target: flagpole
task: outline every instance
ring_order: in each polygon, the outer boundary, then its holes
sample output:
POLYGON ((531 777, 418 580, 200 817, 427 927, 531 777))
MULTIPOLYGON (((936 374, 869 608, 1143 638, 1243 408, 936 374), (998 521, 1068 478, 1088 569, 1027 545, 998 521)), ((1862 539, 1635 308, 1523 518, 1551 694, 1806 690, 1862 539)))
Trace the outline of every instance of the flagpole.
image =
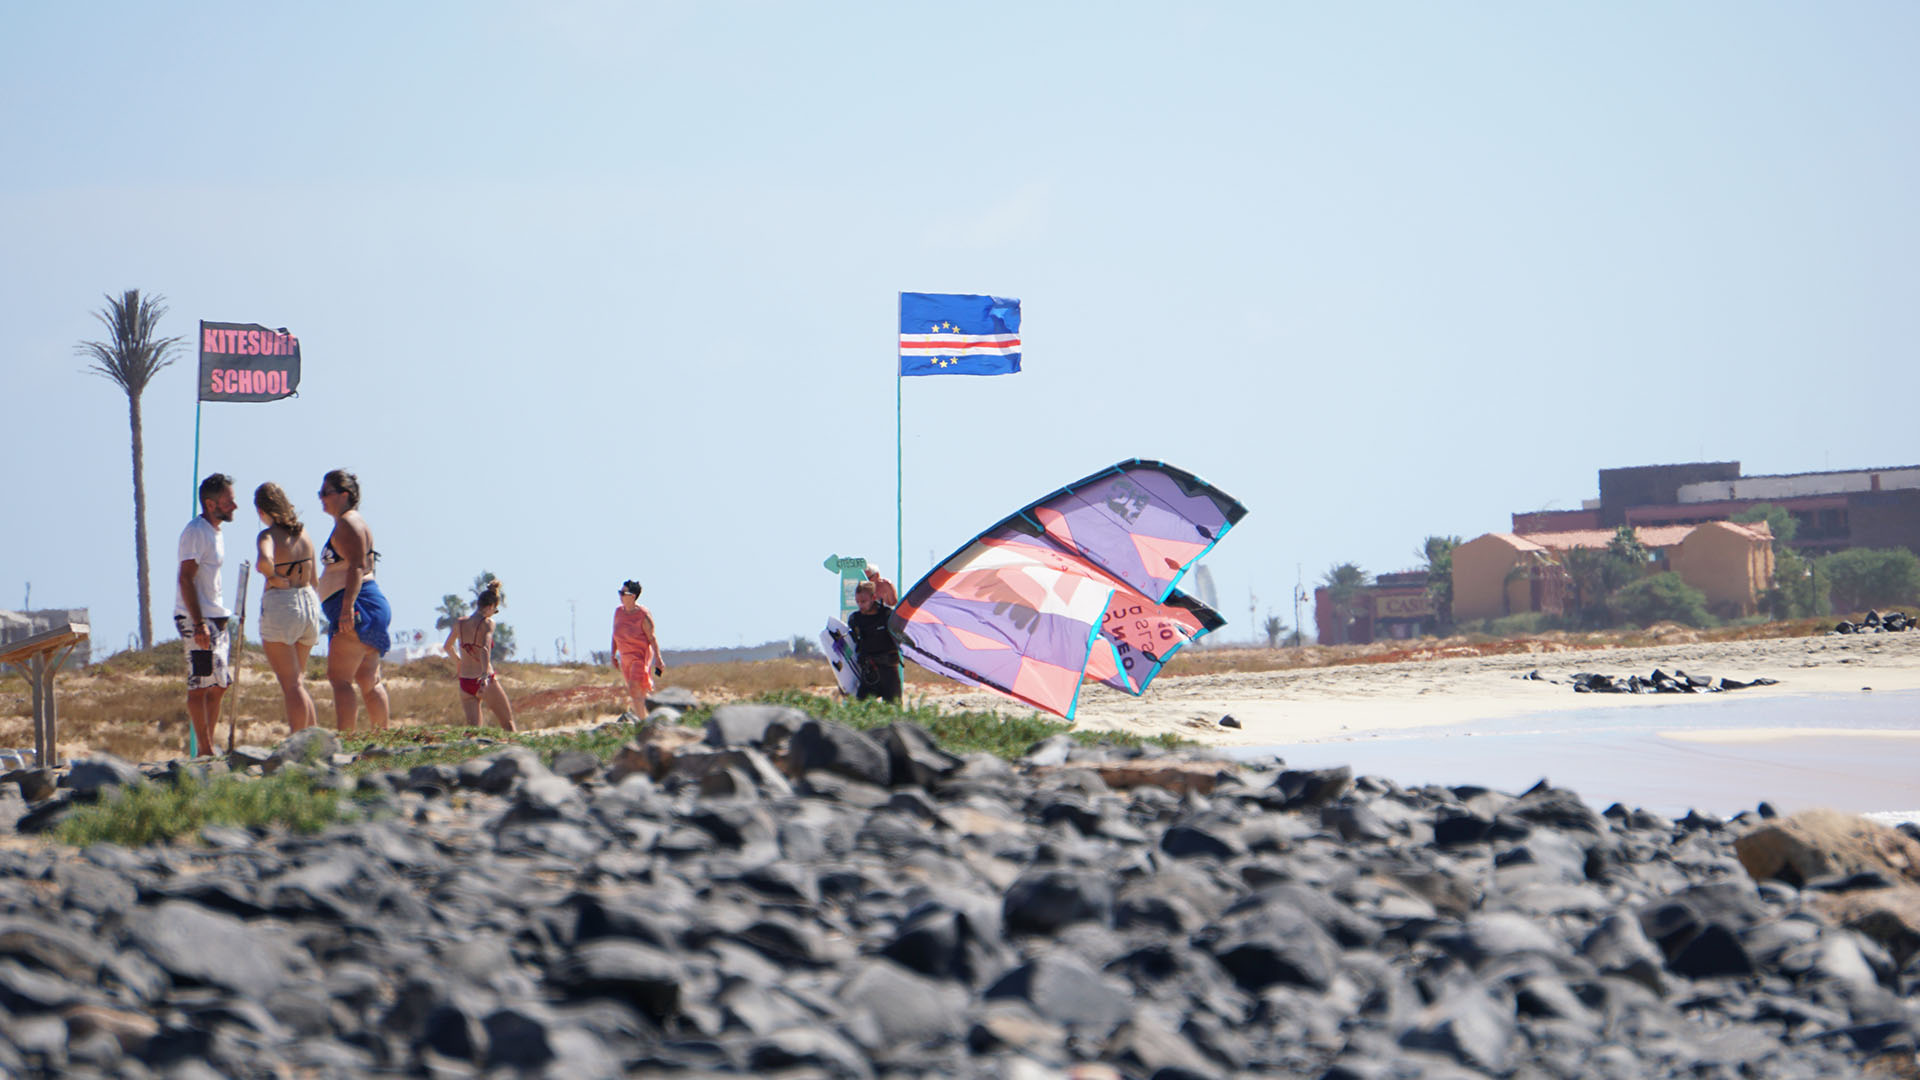
POLYGON ((199 513, 198 499, 200 434, 201 426, 201 402, 196 400, 192 488, 193 510, 199 513))
MULTIPOLYGON (((194 513, 200 513, 200 508, 198 500, 200 435, 201 431, 201 396, 196 375, 195 392, 196 403, 195 416, 195 429, 192 484, 193 488, 192 508, 194 513)), ((201 332, 198 339, 201 343, 205 343, 205 320, 200 320, 201 332)))
MULTIPOLYGON (((894 336, 893 363, 896 373, 896 561, 893 569, 895 582, 904 581, 903 550, 903 451, 902 394, 903 376, 900 363, 899 336, 897 332, 894 336)), ((904 293, 897 293, 897 314, 903 316, 904 293)))
MULTIPOLYGON (((198 496, 199 455, 202 405, 196 379, 196 391, 194 454, 193 463, 194 511, 196 515, 202 512, 198 496)), ((198 757, 197 738, 191 716, 189 716, 189 751, 188 758, 198 757)))
MULTIPOLYGON (((193 508, 195 515, 201 512, 198 497, 202 402, 196 375, 195 390, 196 403, 192 487, 193 485, 193 508)), ((190 716, 188 729, 189 735, 189 758, 198 757, 197 736, 190 716)), ((205 343, 204 320, 202 320, 199 341, 205 343)))

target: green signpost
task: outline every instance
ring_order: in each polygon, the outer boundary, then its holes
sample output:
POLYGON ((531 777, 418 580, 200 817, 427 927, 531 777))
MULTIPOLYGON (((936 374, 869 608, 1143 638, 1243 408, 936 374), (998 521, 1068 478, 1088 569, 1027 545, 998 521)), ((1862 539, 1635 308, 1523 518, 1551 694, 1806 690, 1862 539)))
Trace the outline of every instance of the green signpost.
POLYGON ((839 573, 840 579, 840 607, 839 618, 844 621, 856 609, 855 592, 857 585, 865 579, 866 559, 862 557, 841 557, 831 554, 824 562, 825 569, 839 573))

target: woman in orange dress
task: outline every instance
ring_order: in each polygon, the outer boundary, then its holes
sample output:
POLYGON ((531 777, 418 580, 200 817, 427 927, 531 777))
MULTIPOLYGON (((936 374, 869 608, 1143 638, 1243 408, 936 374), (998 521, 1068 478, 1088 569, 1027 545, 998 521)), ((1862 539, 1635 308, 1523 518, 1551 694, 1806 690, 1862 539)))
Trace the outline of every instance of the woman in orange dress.
POLYGON ((637 581, 627 580, 620 589, 620 606, 614 614, 611 651, 614 661, 622 672, 633 712, 640 717, 645 715, 645 699, 653 690, 654 678, 663 674, 664 665, 650 612, 637 602, 643 588, 637 581))

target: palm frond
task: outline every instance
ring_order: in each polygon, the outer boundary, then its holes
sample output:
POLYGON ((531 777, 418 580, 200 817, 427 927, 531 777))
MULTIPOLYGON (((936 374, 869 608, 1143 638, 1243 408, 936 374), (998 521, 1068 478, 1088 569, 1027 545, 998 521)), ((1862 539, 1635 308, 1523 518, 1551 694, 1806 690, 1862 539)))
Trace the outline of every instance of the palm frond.
POLYGON ((76 346, 76 353, 92 361, 86 371, 108 379, 120 387, 131 397, 138 397, 154 375, 174 361, 174 351, 180 340, 178 336, 156 337, 159 320, 168 312, 159 294, 142 297, 138 289, 125 291, 121 297, 105 296, 107 307, 92 314, 108 329, 109 341, 84 341, 76 346))

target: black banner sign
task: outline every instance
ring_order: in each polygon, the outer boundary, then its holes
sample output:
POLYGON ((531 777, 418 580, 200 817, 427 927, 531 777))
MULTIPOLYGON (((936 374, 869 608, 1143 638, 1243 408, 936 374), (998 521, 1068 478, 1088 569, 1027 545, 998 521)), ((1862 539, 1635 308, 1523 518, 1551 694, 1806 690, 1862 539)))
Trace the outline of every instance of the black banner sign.
POLYGON ((297 391, 301 370, 300 342, 283 328, 274 331, 260 325, 202 321, 201 326, 199 385, 200 401, 263 402, 289 397, 297 391))

